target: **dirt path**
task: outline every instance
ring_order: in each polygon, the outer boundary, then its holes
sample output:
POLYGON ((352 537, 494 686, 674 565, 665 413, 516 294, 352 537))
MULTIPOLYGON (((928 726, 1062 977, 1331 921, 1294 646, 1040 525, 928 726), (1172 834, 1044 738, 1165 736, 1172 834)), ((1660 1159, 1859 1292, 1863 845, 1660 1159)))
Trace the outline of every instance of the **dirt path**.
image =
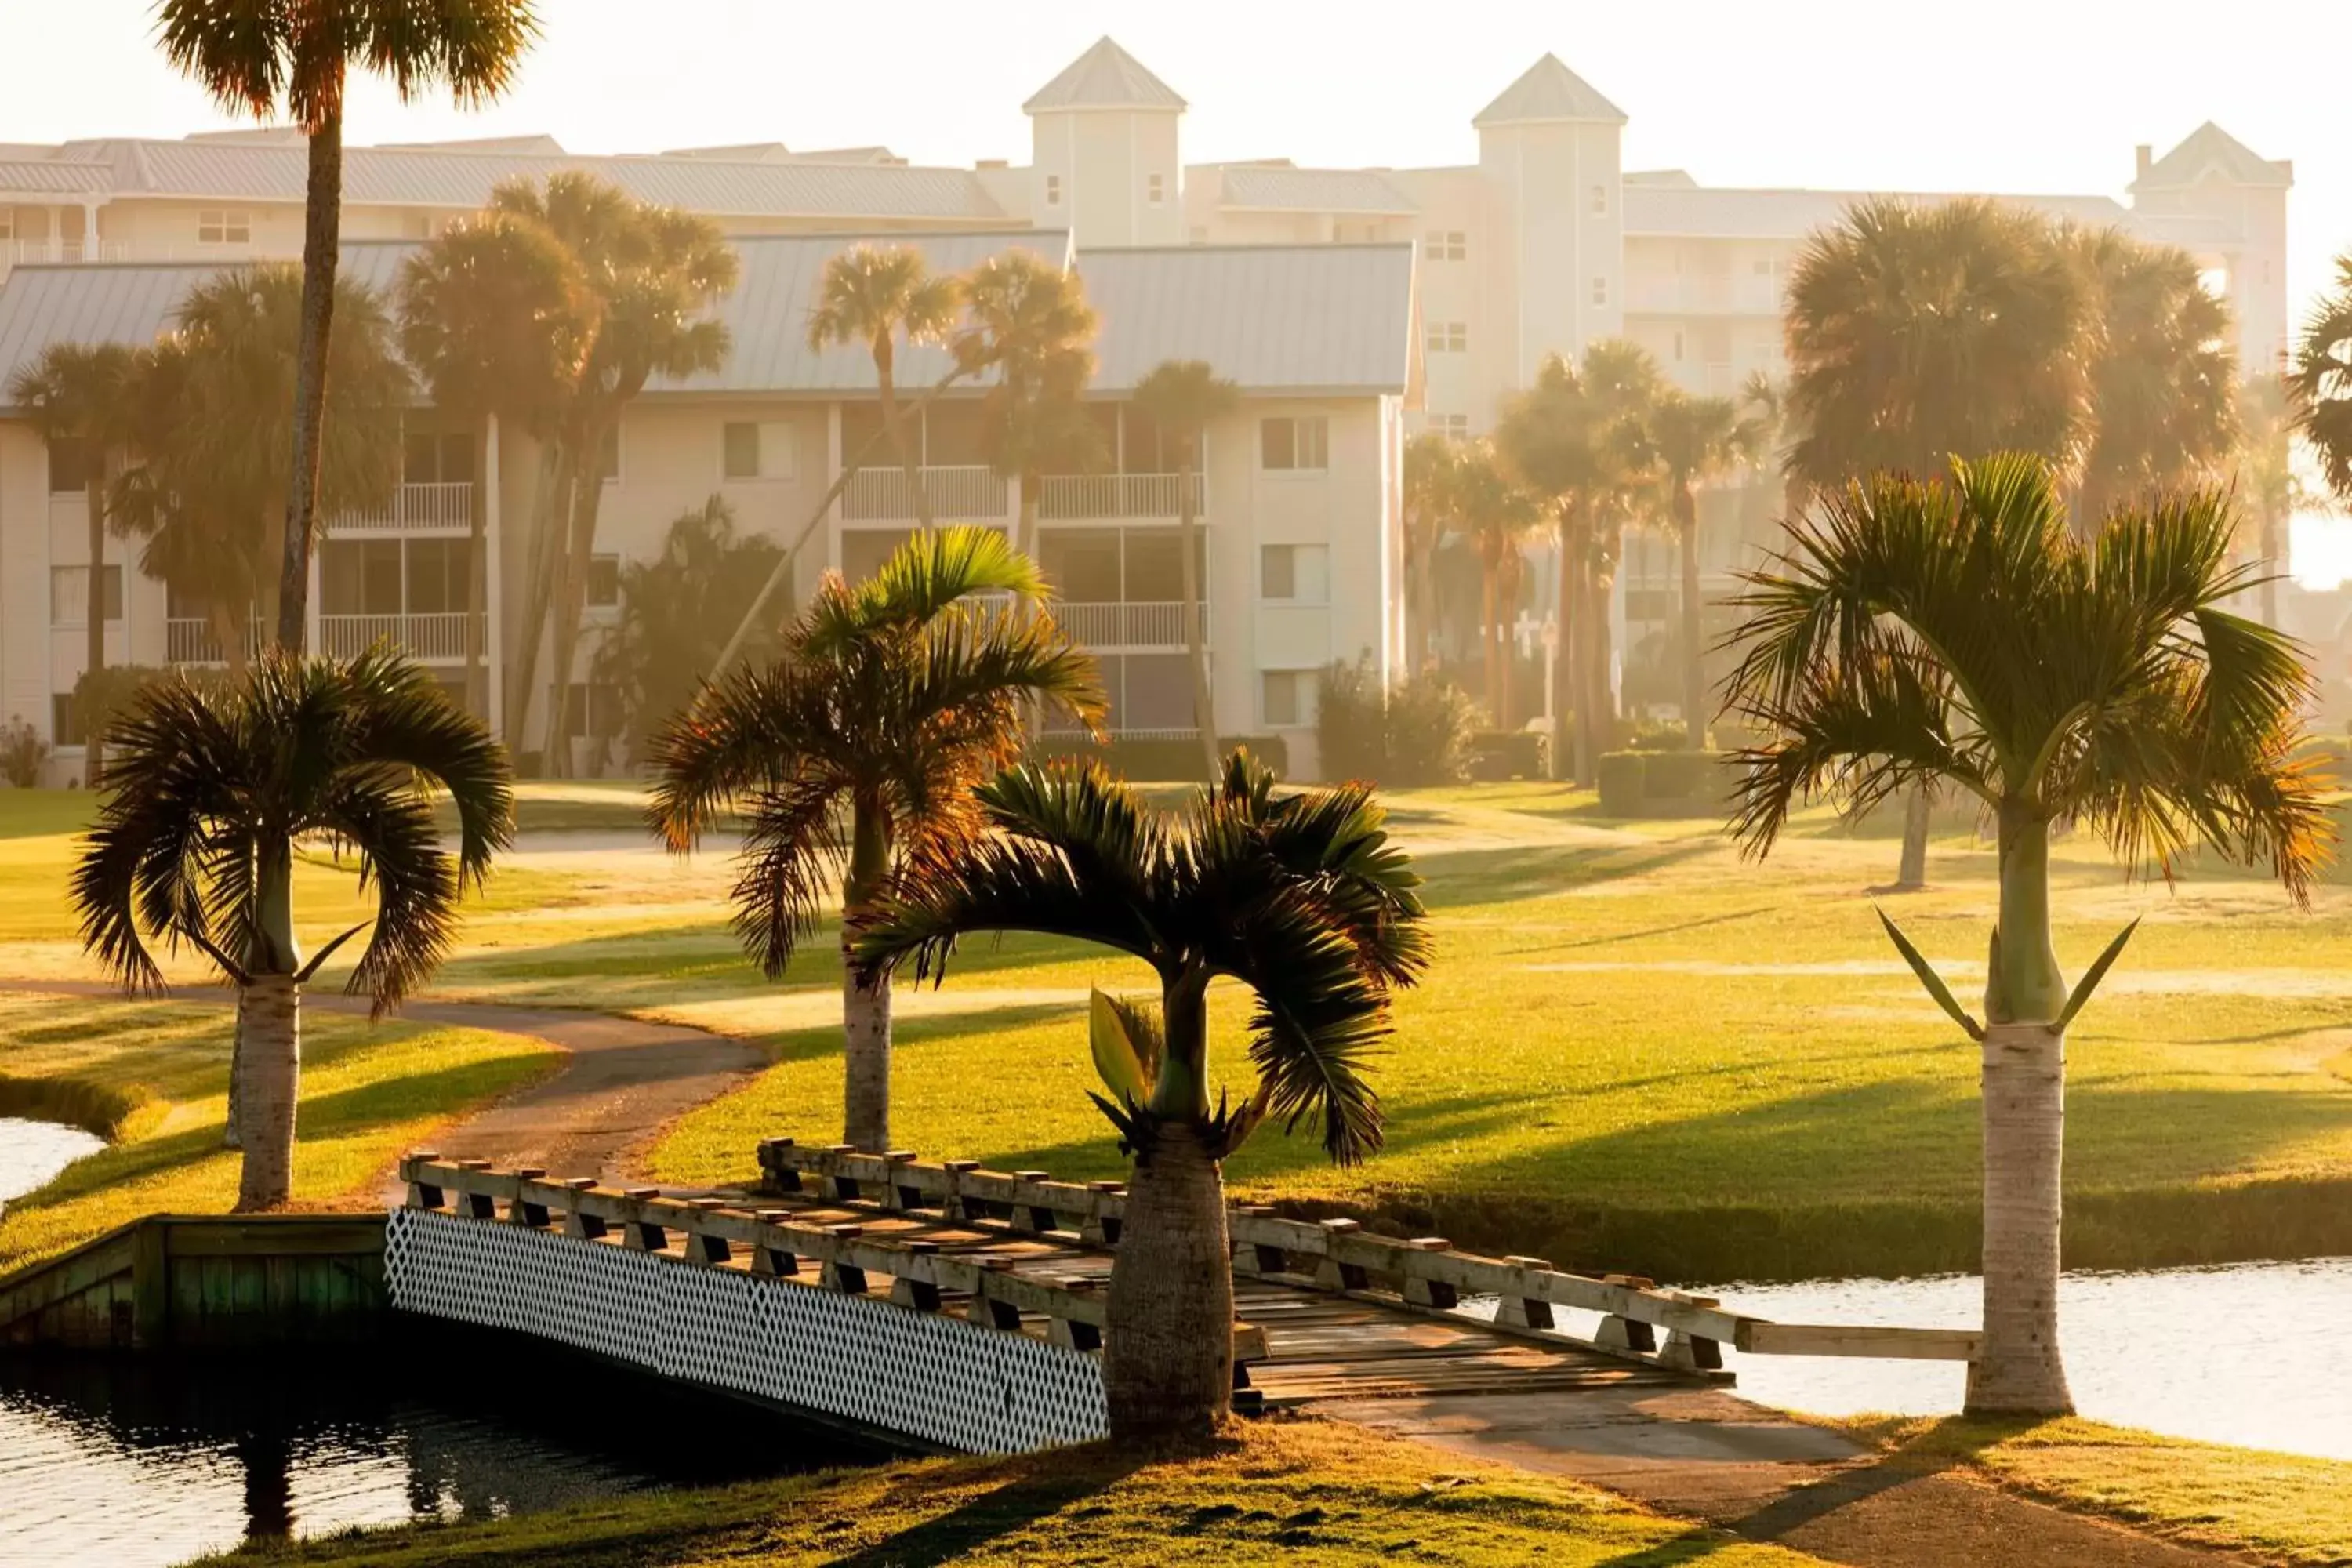
POLYGON ((2242 1560, 2194 1551, 2004 1492, 1960 1473, 1864 1447, 1843 1436, 1716 1390, 1629 1388, 1616 1391, 1318 1402, 1309 1409, 1450 1450, 1591 1482, 1674 1516, 1857 1568, 2201 1568, 2242 1560))
MULTIPOLYGON (((425 1000, 410 1002, 398 1016, 404 1021, 475 1028, 541 1038, 566 1054, 562 1070, 436 1135, 438 1151, 452 1157, 489 1159, 501 1165, 531 1164, 562 1175, 622 1174, 626 1158, 646 1143, 671 1120, 730 1089, 767 1059, 761 1049, 748 1042, 688 1027, 570 1010, 425 1000)), ((91 982, 0 979, 0 990, 83 995, 120 995, 116 988, 91 982)), ((304 1006, 364 1016, 367 1002, 338 994, 307 994, 304 1006)), ((175 991, 171 999, 227 1005, 232 996, 219 988, 175 991)))

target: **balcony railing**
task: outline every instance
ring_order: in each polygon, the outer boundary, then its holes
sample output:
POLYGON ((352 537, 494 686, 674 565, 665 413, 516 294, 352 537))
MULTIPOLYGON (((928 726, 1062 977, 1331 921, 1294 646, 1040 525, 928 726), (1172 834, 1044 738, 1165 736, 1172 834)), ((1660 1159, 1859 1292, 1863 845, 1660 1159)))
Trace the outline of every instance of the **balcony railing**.
POLYGON ((1188 491, 1196 517, 1204 510, 1202 477, 1195 473, 1150 473, 1061 476, 1045 476, 1040 483, 1037 515, 1044 521, 1178 519, 1188 491))
MULTIPOLYGON (((1080 645, 1095 649, 1180 648, 1185 646, 1184 604, 1175 602, 1058 603, 1052 611, 1057 625, 1080 645)), ((1207 605, 1195 604, 1201 637, 1204 644, 1208 638, 1207 605)))
MULTIPOLYGON (((1007 481, 986 465, 929 466, 918 469, 935 521, 1002 520, 1009 511, 1007 481)), ((862 468, 852 472, 842 494, 842 517, 849 521, 916 521, 915 495, 904 468, 862 468)))
MULTIPOLYGON (((208 617, 173 616, 165 621, 167 662, 175 665, 226 665, 224 647, 208 617)), ((247 632, 247 658, 256 657, 267 639, 257 616, 249 621, 247 632)))
POLYGON ((318 639, 320 652, 337 658, 353 658, 379 641, 388 642, 398 650, 425 662, 459 661, 465 658, 467 614, 460 612, 377 615, 320 615, 318 639))
POLYGON ((470 528, 474 486, 468 481, 401 484, 385 505, 373 509, 345 510, 335 515, 330 527, 332 532, 342 534, 406 531, 463 531, 470 528))

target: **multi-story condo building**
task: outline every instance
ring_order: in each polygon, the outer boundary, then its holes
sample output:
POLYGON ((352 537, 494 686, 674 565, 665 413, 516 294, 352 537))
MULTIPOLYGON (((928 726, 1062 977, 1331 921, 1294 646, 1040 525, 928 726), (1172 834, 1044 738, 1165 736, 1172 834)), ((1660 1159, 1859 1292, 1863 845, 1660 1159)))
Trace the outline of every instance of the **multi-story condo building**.
MULTIPOLYGON (((651 554, 670 518, 717 490, 750 527, 793 538, 873 417, 871 371, 861 354, 808 353, 803 331, 824 258, 858 237, 919 244, 946 270, 1015 245, 1063 258, 1081 274, 1104 323, 1094 395, 1114 454, 1113 472, 1045 481, 1041 550, 1076 630, 1104 655, 1119 730, 1135 734, 1187 731, 1172 510, 1180 485, 1201 499, 1208 542, 1205 617, 1221 729, 1284 732, 1301 768, 1312 769, 1313 670, 1334 658, 1399 667, 1399 452, 1411 430, 1480 434, 1546 356, 1619 335, 1644 344, 1680 385, 1719 394, 1781 363, 1781 289, 1805 237, 1863 193, 1704 187, 1685 173, 1622 169, 1623 111, 1551 56, 1538 61, 1474 118, 1475 162, 1425 169, 1310 169, 1279 159, 1185 166, 1180 152, 1183 99, 1107 38, 1029 98, 1030 163, 915 168, 879 147, 793 153, 778 143, 578 158, 545 137, 348 149, 344 173, 347 267, 381 284, 405 248, 481 205, 499 182, 576 168, 719 222, 744 254, 743 282, 721 308, 736 346, 722 372, 651 389, 627 417, 602 512, 592 595, 607 601, 618 560, 651 554), (1208 432, 1202 474, 1184 476, 1126 398, 1153 363, 1201 357, 1243 386, 1244 408, 1208 432)), ((54 341, 148 341, 195 279, 226 263, 299 255, 304 152, 293 132, 265 129, 165 140, 0 146, 1 377, 54 341)), ((517 432, 455 429, 425 408, 412 416, 408 481, 388 510, 333 520, 320 560, 316 647, 344 653, 384 634, 453 670, 466 642, 461 588, 472 508, 487 512, 492 660, 512 658, 532 459, 517 432)), ((2263 160, 2209 123, 2160 158, 2141 147, 2128 205, 2104 196, 2010 198, 2095 224, 2114 223, 2189 248, 2236 313, 2242 364, 2267 367, 2285 349, 2284 213, 2291 165, 2263 160)), ((0 715, 21 715, 58 742, 61 774, 78 766, 70 700, 89 595, 79 500, 16 411, 0 408, 0 715)), ((963 397, 934 404, 921 437, 941 516, 1006 521, 1018 498, 984 463, 963 397)), ((911 525, 911 500, 895 471, 857 473, 822 521, 809 565, 863 571, 911 525)), ((98 601, 122 613, 108 657, 146 663, 218 658, 194 609, 138 575, 98 601)), ((1672 601, 1664 552, 1634 546, 1622 578, 1622 647, 1637 645, 1672 601)), ((1771 492, 1760 485, 1706 497, 1711 570, 1722 568, 1771 492)))

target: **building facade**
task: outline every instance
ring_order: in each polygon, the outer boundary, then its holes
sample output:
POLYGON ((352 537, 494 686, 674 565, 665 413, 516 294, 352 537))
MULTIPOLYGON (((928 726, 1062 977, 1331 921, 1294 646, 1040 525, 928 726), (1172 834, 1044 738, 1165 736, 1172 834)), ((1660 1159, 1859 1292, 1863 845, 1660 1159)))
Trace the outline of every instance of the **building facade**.
MULTIPOLYGON (((723 494, 744 527, 797 540, 872 416, 872 369, 861 353, 809 353, 802 338, 824 258, 858 239, 919 244, 946 271, 1017 245, 1076 269, 1103 321, 1095 398, 1113 470, 1044 481, 1040 552, 1073 628, 1102 656, 1122 732, 1188 732, 1173 513, 1182 486, 1200 499, 1207 539, 1205 618, 1221 730, 1282 733, 1310 771, 1314 669, 1335 658, 1400 668, 1400 451, 1412 431, 1480 435, 1545 357, 1615 336, 1643 343, 1685 389, 1718 395, 1781 366, 1781 290, 1806 237, 1865 193, 1705 187, 1682 172, 1622 169, 1623 111, 1549 55, 1474 116, 1475 162, 1425 169, 1313 169, 1281 160, 1184 165, 1181 97, 1106 37, 1029 99, 1031 162, 926 169, 875 147, 793 152, 778 143, 578 158, 545 137, 346 150, 346 267, 381 286, 406 248, 482 205, 499 183, 574 168, 719 222, 744 255, 743 282, 721 307, 735 349, 719 374, 652 388, 627 415, 601 513, 588 624, 610 620, 618 563, 654 554, 672 517, 723 494), (1243 408, 1207 433, 1200 475, 1185 475, 1127 402, 1137 378, 1164 358, 1202 358, 1243 388, 1243 408)), ((151 342, 192 281, 226 264, 299 257, 305 152, 295 132, 262 130, 159 140, 0 145, 0 376, 55 342, 151 342)), ((332 521, 319 565, 314 647, 344 654, 387 636, 446 670, 464 656, 468 535, 483 512, 493 665, 514 659, 536 456, 515 432, 457 429, 422 407, 409 420, 405 480, 390 506, 332 521)), ((90 589, 79 494, 16 410, 0 408, 0 717, 23 717, 57 745, 60 777, 79 767, 71 693, 89 603, 110 615, 109 659, 154 664, 220 658, 201 609, 118 563, 90 589)), ((2286 348, 2285 205, 2292 166, 2263 159, 2210 123, 2159 158, 2139 148, 2128 205, 2103 196, 2009 198, 2185 246, 2235 310, 2242 364, 2269 366, 2286 348)), ((1004 524, 1019 508, 1016 485, 987 468, 963 389, 935 403, 922 432, 927 488, 942 517, 1004 524)), ((810 533, 798 590, 824 568, 868 570, 913 523, 903 479, 877 468, 855 474, 810 533)), ((1673 594, 1665 551, 1637 539, 1620 578, 1621 648, 1664 626, 1673 594)), ((1755 484, 1703 497, 1713 573, 1775 499, 1755 484)), ((513 699, 494 671, 491 717, 513 699)), ((586 734, 570 741, 589 762, 604 748, 586 734)))

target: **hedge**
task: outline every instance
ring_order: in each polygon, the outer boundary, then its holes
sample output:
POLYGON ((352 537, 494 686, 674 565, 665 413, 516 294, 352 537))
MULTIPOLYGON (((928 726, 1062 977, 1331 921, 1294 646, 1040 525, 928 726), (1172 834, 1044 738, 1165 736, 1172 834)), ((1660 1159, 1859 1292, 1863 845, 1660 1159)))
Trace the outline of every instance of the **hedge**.
POLYGON ((1549 737, 1540 731, 1480 731, 1470 741, 1470 777, 1484 782, 1519 779, 1543 779, 1549 776, 1549 737))
POLYGON ((1600 759, 1596 775, 1603 816, 1618 817, 1704 815, 1723 807, 1733 783, 1723 754, 1712 752, 1634 750, 1605 753, 1600 759))
MULTIPOLYGON (((1034 750, 1037 757, 1082 756, 1097 759, 1111 773, 1133 780, 1148 782, 1206 782, 1199 742, 1195 739, 1115 739, 1102 747, 1081 742, 1047 740, 1034 750)), ((1226 737, 1219 742, 1220 756, 1243 746, 1277 774, 1287 774, 1289 762, 1286 739, 1278 734, 1226 737)))

